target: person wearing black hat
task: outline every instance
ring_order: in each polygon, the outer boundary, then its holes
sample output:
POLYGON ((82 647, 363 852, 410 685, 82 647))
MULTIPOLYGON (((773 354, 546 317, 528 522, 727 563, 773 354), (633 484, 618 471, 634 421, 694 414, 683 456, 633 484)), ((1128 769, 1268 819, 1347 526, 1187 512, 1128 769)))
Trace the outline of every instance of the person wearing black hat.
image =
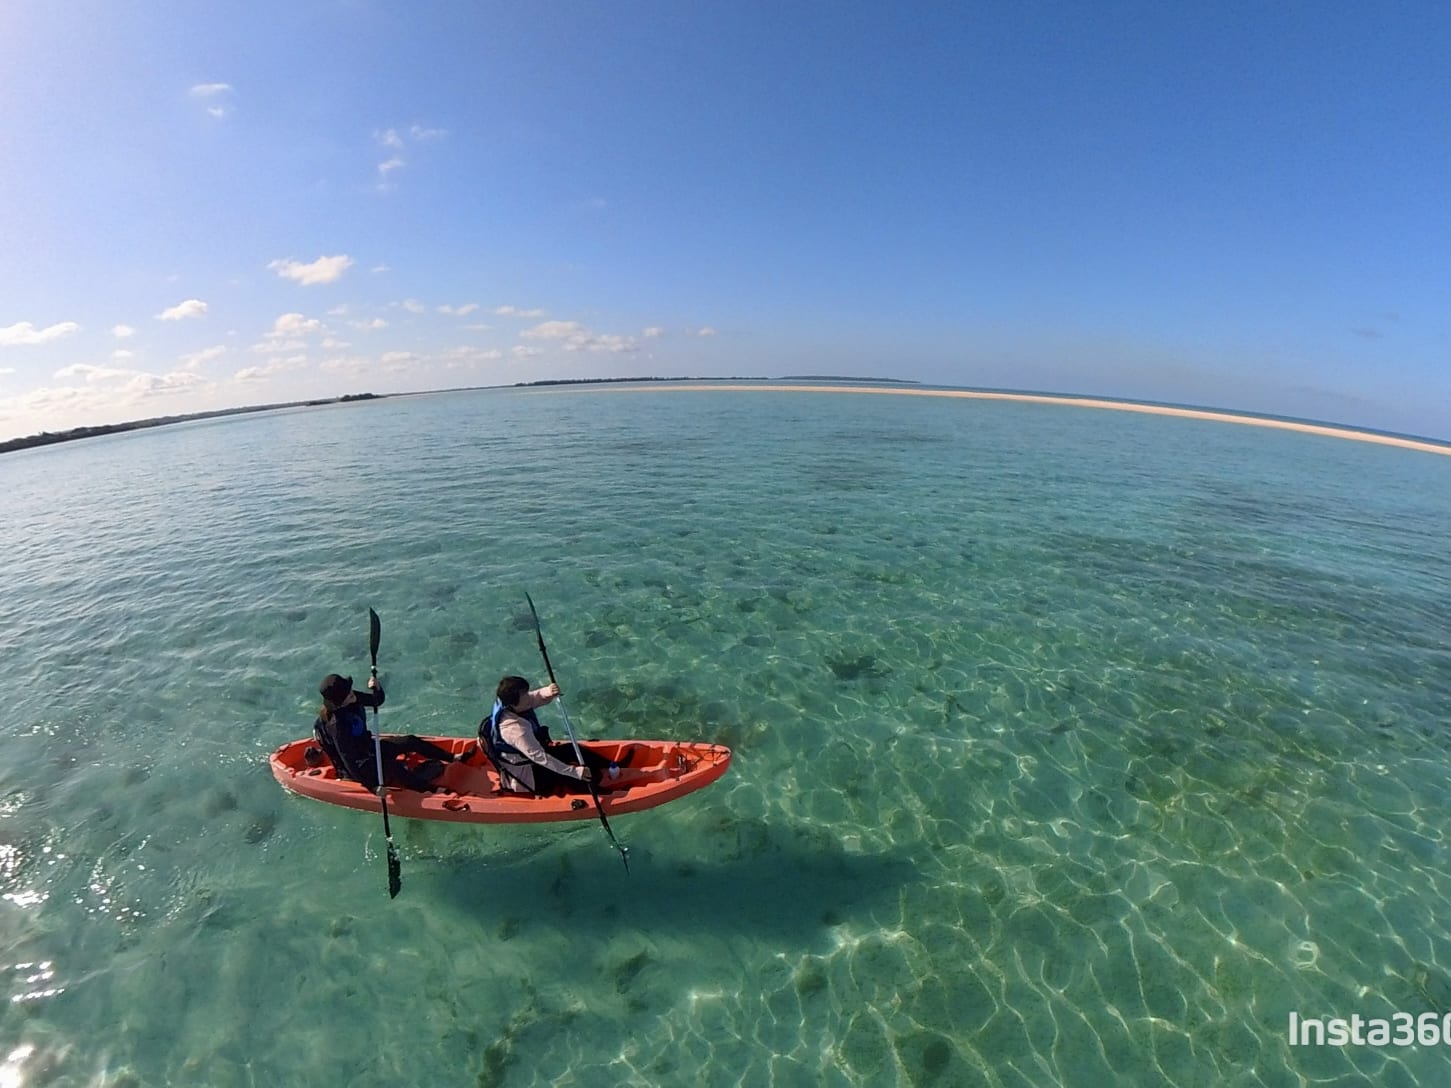
MULTIPOLYGON (((373 735, 367 727, 366 709, 380 707, 386 696, 375 676, 369 678, 367 692, 359 693, 353 689, 351 678, 330 672, 318 687, 324 701, 314 724, 314 737, 334 766, 339 777, 355 780, 370 790, 376 790, 378 783, 373 735)), ((426 791, 453 757, 449 751, 416 736, 381 735, 378 740, 382 752, 385 785, 426 791), (403 757, 408 754, 421 755, 428 761, 412 768, 405 765, 403 757)))

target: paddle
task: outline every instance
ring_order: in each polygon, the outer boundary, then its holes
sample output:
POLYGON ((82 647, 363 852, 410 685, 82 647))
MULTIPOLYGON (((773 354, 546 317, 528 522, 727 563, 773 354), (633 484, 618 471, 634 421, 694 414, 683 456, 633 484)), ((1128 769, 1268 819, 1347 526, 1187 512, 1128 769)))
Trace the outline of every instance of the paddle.
MULTIPOLYGON (((626 870, 628 872, 628 849, 617 840, 610 827, 602 808, 596 786, 592 779, 587 779, 586 782, 600 821, 614 848, 619 851, 626 870)), ((558 686, 547 651, 538 616, 532 599, 526 591, 526 599, 531 610, 539 648, 551 683, 558 686)), ((574 750, 578 764, 584 768, 585 763, 561 694, 556 699, 574 750)))
MULTIPOLYGON (((401 864, 391 834, 389 822, 384 781, 377 707, 373 708, 373 729, 375 744, 375 763, 378 782, 377 788, 384 825, 386 844, 389 892, 390 898, 395 898, 401 889, 401 864)), ((374 679, 377 675, 377 656, 381 633, 381 622, 375 611, 369 607, 371 674, 374 679)))

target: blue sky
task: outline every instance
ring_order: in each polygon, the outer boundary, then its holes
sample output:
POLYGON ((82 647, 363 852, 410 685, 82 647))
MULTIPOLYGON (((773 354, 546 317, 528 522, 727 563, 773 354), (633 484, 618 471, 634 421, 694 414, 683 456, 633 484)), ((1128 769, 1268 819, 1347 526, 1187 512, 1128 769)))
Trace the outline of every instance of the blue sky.
POLYGON ((0 9, 0 438, 87 424, 368 391, 381 393, 588 376, 843 374, 1165 401, 1298 416, 1451 439, 1451 7, 1439 4, 885 3, 408 3, 355 0, 180 4, 10 0, 0 9))

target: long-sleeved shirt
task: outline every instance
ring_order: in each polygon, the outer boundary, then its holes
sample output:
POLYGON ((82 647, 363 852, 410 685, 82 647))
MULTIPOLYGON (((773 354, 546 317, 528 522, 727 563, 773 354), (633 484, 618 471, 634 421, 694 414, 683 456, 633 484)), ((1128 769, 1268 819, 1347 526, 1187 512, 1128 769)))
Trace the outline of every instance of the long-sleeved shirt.
MULTIPOLYGON (((500 777, 504 789, 514 792, 537 792, 537 781, 534 772, 535 766, 541 766, 568 778, 582 779, 581 768, 573 764, 565 763, 549 753, 534 724, 521 714, 506 708, 501 710, 497 722, 500 739, 524 757, 524 762, 510 758, 511 753, 502 753, 507 767, 501 769, 500 777)), ((543 688, 529 692, 519 700, 519 711, 529 711, 552 701, 541 694, 543 688)))

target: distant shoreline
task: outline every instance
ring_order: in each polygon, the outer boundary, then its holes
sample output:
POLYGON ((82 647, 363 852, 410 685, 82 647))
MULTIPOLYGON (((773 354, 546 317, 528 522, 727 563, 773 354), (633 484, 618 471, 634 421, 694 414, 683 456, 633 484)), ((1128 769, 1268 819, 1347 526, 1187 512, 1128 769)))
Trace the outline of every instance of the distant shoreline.
POLYGON ((725 382, 738 391, 827 392, 990 400, 1094 408, 1254 426, 1384 445, 1451 457, 1451 442, 1326 422, 1230 410, 1072 394, 994 389, 922 387, 920 382, 908 379, 822 375, 786 375, 778 377, 656 377, 545 379, 494 386, 473 386, 388 394, 361 393, 335 397, 216 410, 50 432, 0 442, 0 454, 86 438, 199 420, 295 408, 462 392, 516 389, 545 389, 568 386, 624 386, 649 383, 685 392, 719 390, 725 382))
POLYGON ((213 410, 110 424, 78 427, 58 432, 46 432, 0 442, 0 454, 87 438, 200 420, 300 407, 320 406, 370 400, 383 399, 385 395, 365 393, 300 401, 213 410))
POLYGON ((212 410, 109 424, 83 426, 56 432, 44 432, 0 442, 0 454, 76 440, 193 421, 301 407, 309 407, 437 393, 546 386, 644 382, 831 381, 906 384, 920 384, 906 379, 818 375, 773 377, 628 377, 571 379, 544 379, 505 386, 479 386, 408 393, 382 394, 366 393, 279 403, 212 410))

